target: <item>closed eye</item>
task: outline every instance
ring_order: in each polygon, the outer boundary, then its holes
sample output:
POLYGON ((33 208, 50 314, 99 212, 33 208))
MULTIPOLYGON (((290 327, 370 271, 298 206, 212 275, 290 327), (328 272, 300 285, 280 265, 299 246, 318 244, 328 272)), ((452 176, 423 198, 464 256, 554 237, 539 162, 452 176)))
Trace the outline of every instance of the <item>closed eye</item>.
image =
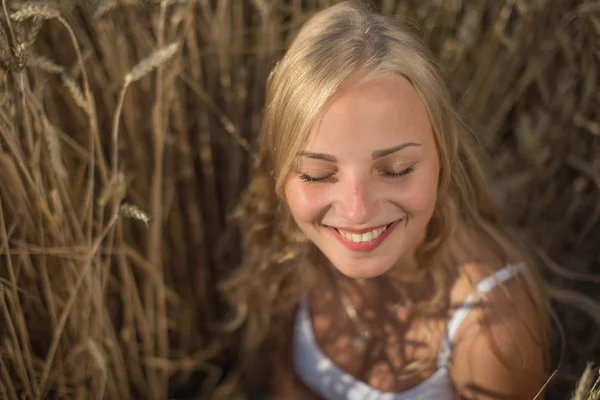
POLYGON ((382 170, 382 174, 387 177, 398 178, 396 177, 401 177, 407 175, 411 173, 415 170, 415 166, 410 166, 410 167, 403 169, 399 171, 388 171, 382 170))
POLYGON ((334 177, 334 173, 326 174, 328 175, 318 176, 313 176, 306 174, 303 173, 299 175, 300 179, 306 182, 321 182, 329 180, 333 178, 334 177))
MULTIPOLYGON (((335 173, 332 173, 320 176, 314 176, 303 173, 302 172, 299 176, 300 179, 305 182, 324 182, 333 180, 335 176, 335 173)), ((387 177, 396 178, 405 176, 411 173, 415 170, 415 166, 413 166, 406 168, 399 171, 390 171, 382 170, 381 172, 383 176, 387 177)))

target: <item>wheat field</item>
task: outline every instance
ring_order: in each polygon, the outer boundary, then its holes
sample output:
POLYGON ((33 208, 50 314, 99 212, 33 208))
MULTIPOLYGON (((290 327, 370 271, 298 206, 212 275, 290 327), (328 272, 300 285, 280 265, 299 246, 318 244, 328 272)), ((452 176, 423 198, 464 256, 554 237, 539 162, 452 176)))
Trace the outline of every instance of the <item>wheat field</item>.
MULTIPOLYGON (((339 1, 328 0, 61 0, 32 2, 3 0, 0 15, 0 380, 0 399, 244 399, 235 367, 235 338, 218 334, 215 328, 228 319, 230 310, 216 292, 216 282, 233 270, 240 261, 239 237, 227 221, 251 175, 266 77, 304 21, 315 11, 339 1)), ((552 351, 553 367, 560 368, 549 385, 547 399, 600 400, 598 367, 600 352, 600 276, 600 2, 592 0, 383 0, 371 2, 378 11, 408 21, 434 52, 450 86, 460 113, 479 139, 486 154, 495 197, 507 208, 507 218, 526 236, 538 254, 545 274, 552 284, 560 325, 555 328, 552 351)))

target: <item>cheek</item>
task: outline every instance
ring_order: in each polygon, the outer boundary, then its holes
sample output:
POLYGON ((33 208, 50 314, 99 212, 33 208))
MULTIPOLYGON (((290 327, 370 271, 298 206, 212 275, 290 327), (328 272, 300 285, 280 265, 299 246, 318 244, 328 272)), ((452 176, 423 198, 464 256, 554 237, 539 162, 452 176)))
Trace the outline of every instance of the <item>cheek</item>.
POLYGON ((403 206, 407 211, 415 216, 423 215, 424 216, 430 216, 435 206, 437 198, 437 189, 438 183, 437 174, 431 173, 425 173, 413 176, 408 183, 407 181, 401 196, 401 202, 403 206))
POLYGON ((285 193, 287 204, 294 218, 298 224, 315 221, 318 217, 322 215, 328 204, 328 196, 325 190, 318 187, 318 184, 308 185, 303 182, 292 181, 285 185, 285 193))

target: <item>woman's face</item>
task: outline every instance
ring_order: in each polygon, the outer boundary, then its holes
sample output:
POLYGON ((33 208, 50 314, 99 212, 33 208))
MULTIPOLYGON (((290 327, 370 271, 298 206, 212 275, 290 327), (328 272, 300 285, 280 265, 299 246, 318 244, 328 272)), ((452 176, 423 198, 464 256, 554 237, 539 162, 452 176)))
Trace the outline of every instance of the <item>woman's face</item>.
POLYGON ((423 239, 436 202, 439 171, 439 161, 431 126, 424 106, 409 81, 400 76, 386 74, 342 89, 330 100, 317 120, 306 146, 298 155, 297 169, 291 171, 285 183, 285 197, 289 208, 298 226, 314 243, 340 272, 352 278, 368 278, 385 274, 395 266, 401 274, 403 264, 413 261, 414 250, 423 239))

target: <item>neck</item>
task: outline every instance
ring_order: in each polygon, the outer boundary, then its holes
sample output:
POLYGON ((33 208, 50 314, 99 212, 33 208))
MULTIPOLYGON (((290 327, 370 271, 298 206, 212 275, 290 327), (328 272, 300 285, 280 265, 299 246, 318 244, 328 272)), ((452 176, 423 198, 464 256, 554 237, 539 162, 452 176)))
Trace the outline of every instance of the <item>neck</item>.
POLYGON ((332 278, 338 282, 341 288, 358 308, 363 308, 369 304, 374 304, 395 302, 407 295, 410 284, 416 281, 412 278, 417 273, 407 272, 405 267, 399 268, 397 273, 387 273, 376 277, 365 279, 356 279, 348 277, 337 270, 331 265, 329 266, 332 278))
POLYGON ((398 261, 390 270, 386 272, 383 276, 395 282, 406 284, 413 282, 419 277, 419 268, 418 263, 414 254, 414 253, 398 261))

